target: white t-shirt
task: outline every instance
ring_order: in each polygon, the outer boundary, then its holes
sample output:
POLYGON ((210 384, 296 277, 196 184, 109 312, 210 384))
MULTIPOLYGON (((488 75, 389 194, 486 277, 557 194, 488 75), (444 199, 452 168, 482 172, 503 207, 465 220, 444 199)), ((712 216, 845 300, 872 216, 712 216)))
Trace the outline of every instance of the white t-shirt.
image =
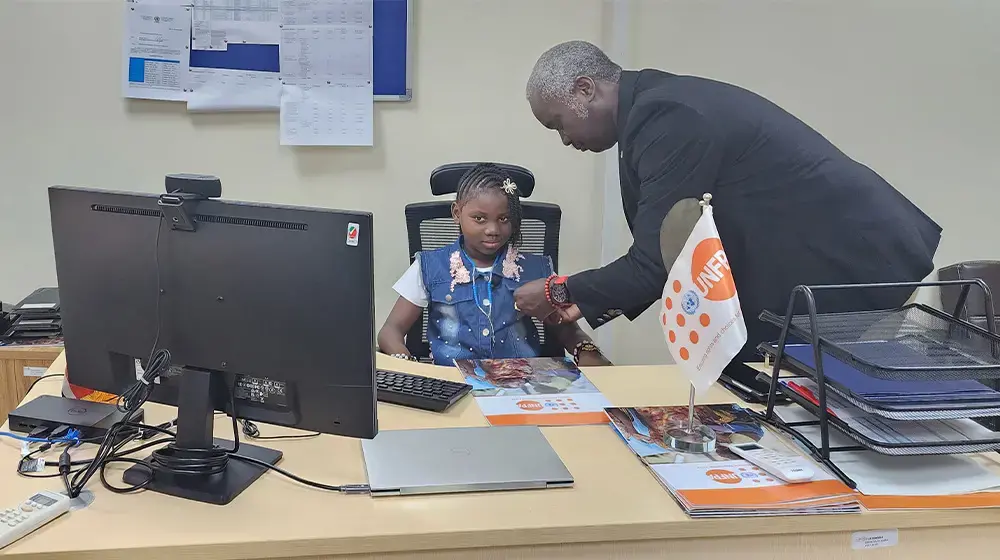
MULTIPOLYGON (((423 281, 420 266, 420 256, 418 253, 414 261, 394 285, 393 288, 400 296, 420 308, 426 308, 429 303, 429 295, 423 281)), ((477 271, 481 273, 487 274, 492 271, 492 267, 477 267, 477 271)))

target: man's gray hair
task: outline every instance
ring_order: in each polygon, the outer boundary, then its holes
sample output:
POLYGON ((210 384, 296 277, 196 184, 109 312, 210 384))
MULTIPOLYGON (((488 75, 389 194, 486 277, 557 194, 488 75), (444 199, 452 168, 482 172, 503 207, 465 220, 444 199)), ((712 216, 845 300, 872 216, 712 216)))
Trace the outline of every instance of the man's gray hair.
POLYGON ((536 93, 544 100, 555 99, 562 101, 573 107, 575 103, 572 94, 575 80, 579 77, 586 77, 607 82, 618 83, 622 70, 620 66, 612 61, 601 49, 592 43, 577 40, 561 43, 549 49, 540 56, 533 69, 526 86, 526 95, 529 99, 536 93))

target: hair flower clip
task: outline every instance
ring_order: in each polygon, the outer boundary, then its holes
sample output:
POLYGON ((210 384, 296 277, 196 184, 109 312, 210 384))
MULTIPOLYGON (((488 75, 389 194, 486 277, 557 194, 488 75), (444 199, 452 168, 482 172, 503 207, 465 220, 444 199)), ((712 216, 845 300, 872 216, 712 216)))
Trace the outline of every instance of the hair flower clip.
POLYGON ((501 187, 503 191, 509 195, 514 195, 517 193, 518 189, 517 185, 510 178, 506 178, 501 187))

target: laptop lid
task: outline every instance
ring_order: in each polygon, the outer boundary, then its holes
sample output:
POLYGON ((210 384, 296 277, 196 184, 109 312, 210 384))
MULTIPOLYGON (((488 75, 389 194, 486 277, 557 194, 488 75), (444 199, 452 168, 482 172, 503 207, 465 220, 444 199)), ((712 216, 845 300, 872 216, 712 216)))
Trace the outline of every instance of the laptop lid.
POLYGON ((573 486, 572 476, 539 429, 533 426, 492 427, 398 430, 380 431, 374 439, 362 441, 362 450, 372 496, 534 489, 573 486))

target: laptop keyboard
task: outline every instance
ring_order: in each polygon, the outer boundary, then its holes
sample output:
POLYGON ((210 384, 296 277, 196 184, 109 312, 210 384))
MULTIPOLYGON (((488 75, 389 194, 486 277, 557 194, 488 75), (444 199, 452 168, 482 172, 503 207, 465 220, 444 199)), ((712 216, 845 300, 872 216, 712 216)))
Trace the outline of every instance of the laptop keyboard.
POLYGON ((444 412, 471 390, 471 386, 467 384, 406 373, 383 370, 376 370, 377 397, 379 401, 436 412, 444 412))

